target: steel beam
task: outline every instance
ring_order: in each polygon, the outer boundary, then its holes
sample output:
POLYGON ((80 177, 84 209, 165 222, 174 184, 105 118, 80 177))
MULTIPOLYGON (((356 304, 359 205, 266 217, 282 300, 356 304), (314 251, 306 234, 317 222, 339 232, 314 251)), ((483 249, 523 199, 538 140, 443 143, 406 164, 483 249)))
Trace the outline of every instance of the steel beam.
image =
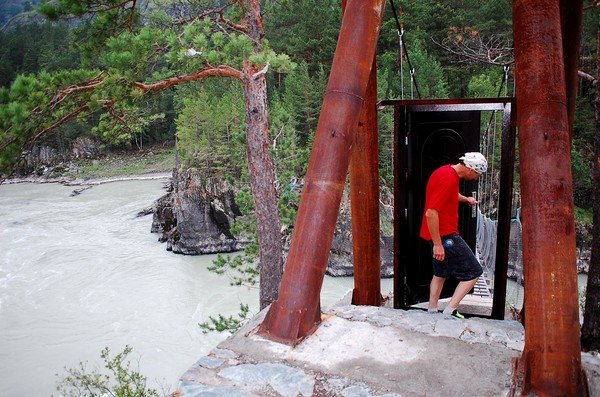
POLYGON ((570 140, 559 0, 513 0, 513 27, 515 47, 518 117, 522 205, 524 278, 525 282, 525 345, 522 358, 525 370, 523 395, 574 396, 585 395, 585 388, 582 380, 577 276, 575 262, 575 234, 573 204, 573 189, 570 158, 570 140))
POLYGON ((314 331, 320 320, 320 294, 348 168, 351 151, 373 63, 385 0, 347 0, 341 28, 315 137, 284 274, 281 282, 278 299, 272 304, 259 330, 265 337, 287 344, 294 344, 314 331))
POLYGON ((367 305, 378 306, 382 303, 380 273, 380 242, 378 148, 377 95, 377 75, 376 60, 374 59, 354 144, 351 153, 349 172, 350 176, 350 197, 352 228, 354 280, 354 288, 351 302, 356 305, 367 305))

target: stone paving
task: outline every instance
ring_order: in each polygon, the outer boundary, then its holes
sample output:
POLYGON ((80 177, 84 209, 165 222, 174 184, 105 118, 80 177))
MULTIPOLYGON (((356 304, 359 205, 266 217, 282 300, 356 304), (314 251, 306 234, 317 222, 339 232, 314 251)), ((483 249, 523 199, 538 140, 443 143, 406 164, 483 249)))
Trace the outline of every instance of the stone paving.
MULTIPOLYGON (((522 325, 515 321, 503 321, 475 318, 461 320, 419 310, 404 311, 384 307, 354 306, 341 302, 323 313, 321 325, 315 332, 295 347, 279 344, 263 338, 255 333, 266 312, 261 312, 237 333, 221 343, 206 356, 198 360, 181 378, 178 390, 173 395, 182 397, 199 396, 281 396, 285 397, 310 396, 372 397, 413 396, 507 396, 510 391, 514 357, 519 357, 524 344, 524 333, 522 325)), ((583 361, 588 377, 592 397, 600 388, 600 358, 584 353, 583 361)))

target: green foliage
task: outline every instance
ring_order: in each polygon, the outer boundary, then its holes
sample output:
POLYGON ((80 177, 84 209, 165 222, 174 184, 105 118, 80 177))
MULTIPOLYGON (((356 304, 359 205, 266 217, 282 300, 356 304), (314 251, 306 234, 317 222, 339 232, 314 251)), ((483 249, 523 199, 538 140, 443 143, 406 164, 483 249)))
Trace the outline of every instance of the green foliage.
POLYGON ((317 74, 320 67, 324 67, 328 70, 331 64, 335 50, 341 19, 341 9, 340 2, 336 0, 306 0, 302 1, 283 0, 266 2, 264 10, 265 31, 270 43, 275 51, 288 54, 294 61, 307 63, 310 75, 317 74))
POLYGON ((578 222, 583 222, 584 224, 591 225, 593 221, 593 208, 585 209, 575 206, 574 209, 574 213, 575 221, 578 222))
POLYGON ((497 96, 500 85, 502 81, 502 76, 492 70, 493 71, 472 76, 469 81, 468 88, 468 96, 474 98, 492 98, 497 96))
POLYGON ((190 93, 182 93, 182 103, 180 112, 176 120, 179 149, 183 164, 189 167, 201 167, 212 175, 224 177, 231 176, 237 180, 246 174, 245 147, 246 140, 245 131, 245 114, 243 97, 239 94, 241 89, 237 83, 213 81, 199 86, 197 91, 190 93))
POLYGON ((57 390, 62 396, 71 397, 77 397, 86 396, 93 397, 98 396, 133 397, 159 397, 158 391, 147 387, 147 378, 139 373, 138 371, 131 368, 131 363, 126 358, 132 351, 131 346, 126 346, 122 352, 118 353, 115 357, 111 358, 109 348, 105 347, 100 354, 104 362, 104 366, 107 371, 103 373, 96 370, 88 371, 84 363, 80 362, 78 367, 72 368, 65 368, 67 375, 62 378, 57 385, 57 390))
POLYGON ((66 69, 77 69, 80 65, 80 57, 73 45, 74 38, 66 25, 61 23, 57 24, 45 23, 41 24, 31 24, 19 25, 12 29, 0 31, 0 87, 8 87, 18 74, 35 73, 41 71, 54 72, 66 69))
POLYGON ((399 53, 395 50, 383 53, 379 58, 380 76, 384 80, 387 87, 385 94, 386 97, 392 97, 401 98, 402 88, 402 78, 403 76, 404 96, 405 99, 418 98, 417 85, 422 98, 443 98, 448 97, 447 78, 440 63, 435 57, 429 54, 424 44, 417 40, 412 40, 409 47, 411 64, 414 69, 414 73, 413 77, 416 82, 411 85, 411 72, 406 59, 404 59, 404 67, 400 67, 399 53))
POLYGON ((56 92, 77 82, 91 79, 99 73, 95 71, 75 70, 52 73, 42 72, 36 76, 30 75, 21 75, 14 81, 9 90, 2 89, 0 95, 0 172, 9 170, 20 154, 23 147, 35 140, 36 135, 39 131, 49 127, 54 123, 84 105, 81 101, 81 96, 76 94, 63 100, 60 107, 52 103, 56 92))
POLYGON ((284 102, 274 99, 270 105, 270 134, 273 143, 271 149, 275 162, 278 176, 278 180, 282 183, 288 183, 292 178, 304 174, 308 159, 309 152, 308 147, 308 143, 314 134, 314 130, 305 135, 295 127, 298 123, 297 119, 300 117, 294 110, 290 110, 284 102))
POLYGON ((204 334, 212 331, 221 332, 227 331, 233 333, 235 332, 243 325, 247 318, 249 313, 249 306, 245 304, 240 304, 240 311, 235 318, 233 315, 226 317, 220 314, 216 318, 212 316, 209 316, 209 321, 200 323, 198 324, 204 334))
POLYGON ((283 105, 286 109, 289 115, 294 116, 293 120, 297 123, 292 126, 298 130, 301 145, 307 145, 310 135, 315 132, 320 110, 320 106, 323 98, 323 93, 316 80, 310 77, 307 62, 301 61, 298 65, 284 80, 283 99, 283 105))
POLYGON ((393 164, 394 166, 393 155, 393 108, 387 108, 378 112, 379 137, 378 141, 379 147, 379 176, 382 184, 391 187, 393 186, 394 177, 393 164))
POLYGON ((572 150, 571 152, 571 156, 574 191, 575 204, 585 208, 593 206, 593 197, 592 168, 592 162, 584 158, 583 152, 572 150))
POLYGON ((243 253, 235 255, 226 255, 218 254, 212 265, 207 268, 210 271, 220 275, 226 275, 230 280, 230 285, 235 286, 239 286, 243 285, 248 287, 252 287, 256 285, 260 274, 258 262, 258 243, 256 239, 246 246, 243 253))
POLYGON ((86 61, 90 65, 96 66, 95 59, 105 48, 107 40, 123 31, 133 31, 140 24, 140 15, 137 9, 135 0, 124 1, 120 0, 58 0, 51 2, 46 2, 40 5, 39 12, 51 20, 68 19, 81 19, 86 17, 75 30, 78 36, 85 38, 81 43, 80 48, 86 61))

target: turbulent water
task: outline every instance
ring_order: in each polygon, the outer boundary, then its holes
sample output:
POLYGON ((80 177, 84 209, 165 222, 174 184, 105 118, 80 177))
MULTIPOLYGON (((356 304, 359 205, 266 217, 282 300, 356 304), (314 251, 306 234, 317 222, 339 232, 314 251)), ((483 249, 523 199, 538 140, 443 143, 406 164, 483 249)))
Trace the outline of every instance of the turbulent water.
MULTIPOLYGON (((74 188, 55 184, 0 185, 0 396, 48 396, 57 394, 55 388, 58 378, 65 375, 65 367, 72 368, 85 361, 89 369, 102 368, 101 351, 106 346, 114 353, 121 352, 126 345, 133 347, 132 361, 159 392, 173 391, 179 377, 188 367, 218 344, 227 334, 201 332, 198 323, 218 314, 237 314, 240 302, 249 303, 252 314, 258 312, 258 290, 244 287, 231 287, 226 277, 216 275, 206 270, 215 256, 187 256, 171 254, 150 232, 151 216, 136 217, 137 213, 163 194, 164 180, 108 182, 71 197, 74 188)), ((352 278, 326 278, 321 296, 323 307, 340 299, 353 286, 352 278)), ((506 301, 520 307, 523 295, 522 288, 509 281, 506 301)), ((382 293, 391 292, 392 279, 382 280, 382 293)), ((585 276, 580 276, 580 284, 585 285, 585 276)))
MULTIPOLYGON (((173 389, 179 376, 196 360, 228 335, 216 333, 203 334, 197 324, 208 319, 209 315, 237 313, 240 301, 249 303, 252 314, 258 312, 258 290, 231 286, 226 277, 213 274, 205 270, 215 256, 182 256, 167 252, 164 244, 157 243, 157 235, 150 234, 151 216, 137 218, 136 214, 163 194, 163 180, 107 183, 97 186, 71 198, 73 188, 55 184, 0 185, 0 396, 48 396, 56 393, 57 374, 63 376, 65 367, 72 368, 85 361, 90 369, 103 366, 99 354, 106 345, 116 354, 129 344, 133 348, 132 361, 157 389, 166 392, 173 389)), ((325 306, 340 298, 352 286, 352 279, 326 279, 322 298, 325 306)))

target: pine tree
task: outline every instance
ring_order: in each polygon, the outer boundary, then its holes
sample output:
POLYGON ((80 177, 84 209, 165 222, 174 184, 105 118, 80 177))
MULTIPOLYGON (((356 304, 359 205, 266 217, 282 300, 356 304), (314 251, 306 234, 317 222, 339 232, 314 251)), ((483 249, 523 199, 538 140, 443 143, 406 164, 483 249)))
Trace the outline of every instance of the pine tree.
POLYGON ((143 113, 141 98, 179 85, 212 77, 226 77, 240 81, 245 102, 246 146, 250 184, 254 200, 254 211, 257 219, 260 248, 261 278, 260 306, 264 307, 276 299, 283 265, 280 221, 275 186, 275 171, 270 151, 265 72, 269 70, 289 70, 292 65, 287 56, 277 54, 269 48, 264 38, 260 0, 173 2, 157 4, 151 13, 142 17, 136 1, 59 0, 55 3, 44 3, 41 10, 50 18, 85 17, 91 22, 86 25, 88 39, 84 46, 90 55, 101 50, 103 55, 96 60, 99 70, 52 74, 42 73, 37 76, 19 77, 9 90, 0 91, 0 117, 3 123, 0 135, 0 167, 6 168, 17 159, 22 149, 69 120, 91 114, 99 114, 99 122, 95 131, 105 139, 114 142, 130 140, 148 126, 156 116, 143 113))

